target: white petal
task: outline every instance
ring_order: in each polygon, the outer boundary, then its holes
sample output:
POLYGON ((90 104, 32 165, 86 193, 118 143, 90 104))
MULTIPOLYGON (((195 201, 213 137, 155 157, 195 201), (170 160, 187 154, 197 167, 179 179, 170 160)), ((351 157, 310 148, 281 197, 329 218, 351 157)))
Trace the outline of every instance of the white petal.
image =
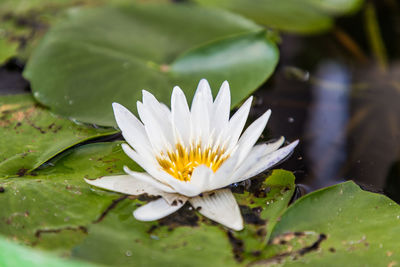
POLYGON ((138 220, 143 221, 152 221, 160 219, 169 215, 173 213, 179 209, 184 205, 184 203, 176 202, 175 205, 169 205, 163 198, 159 198, 159 199, 152 201, 149 203, 136 209, 133 213, 134 217, 138 220))
POLYGON ((260 117, 249 126, 240 138, 238 142, 238 149, 235 153, 239 153, 239 158, 237 163, 238 165, 245 159, 252 148, 259 138, 265 128, 269 118, 271 114, 271 110, 268 110, 260 117))
POLYGON ((164 131, 168 131, 168 135, 172 137, 171 120, 171 112, 169 108, 163 103, 158 102, 154 95, 149 92, 145 90, 142 90, 143 98, 143 105, 145 105, 151 112, 154 117, 164 130, 164 131))
POLYGON ((240 135, 242 132, 249 113, 252 101, 252 97, 250 97, 239 109, 232 117, 229 122, 228 127, 226 130, 225 136, 229 137, 228 151, 229 150, 233 149, 236 145, 240 135))
POLYGON ((207 80, 205 79, 201 79, 198 85, 192 104, 192 107, 195 100, 196 98, 200 97, 204 99, 205 104, 208 109, 210 109, 213 101, 212 92, 209 84, 207 80))
MULTIPOLYGON (((280 137, 278 140, 267 144, 262 144, 254 146, 248 154, 248 155, 244 161, 233 171, 234 173, 230 178, 227 183, 222 185, 221 187, 223 187, 233 183, 233 181, 239 177, 244 176, 244 174, 250 170, 259 160, 268 154, 269 154, 277 150, 284 142, 284 137, 280 137)), ((217 177, 218 181, 221 178, 217 177)))
POLYGON ((163 143, 167 142, 173 145, 175 140, 173 135, 171 117, 171 112, 165 104, 159 103, 157 99, 150 93, 142 89, 143 99, 143 104, 140 108, 138 107, 139 116, 144 124, 147 134, 151 143, 152 139, 150 138, 149 131, 150 129, 155 130, 162 136, 164 140, 163 143))
POLYGON ((127 156, 129 157, 144 169, 149 173, 151 174, 151 169, 154 169, 156 161, 155 161, 154 157, 148 159, 139 154, 135 151, 127 144, 123 143, 121 146, 127 156))
POLYGON ((140 154, 147 157, 151 157, 152 153, 151 152, 151 145, 149 141, 144 127, 142 123, 127 109, 123 106, 117 103, 112 104, 116 121, 118 125, 122 132, 122 134, 125 140, 140 154))
POLYGON ((158 180, 147 174, 142 172, 136 172, 131 170, 126 166, 124 166, 124 171, 131 176, 143 182, 147 183, 152 186, 160 190, 161 191, 169 193, 175 193, 175 190, 170 187, 167 185, 162 183, 158 180))
POLYGON ((157 196, 163 193, 158 189, 146 182, 137 179, 129 175, 119 175, 117 176, 107 176, 99 178, 94 180, 84 179, 88 184, 104 189, 121 193, 131 195, 140 195, 145 193, 149 195, 157 196))
POLYGON ((226 160, 215 173, 214 177, 211 181, 211 187, 213 187, 209 189, 213 190, 217 189, 230 185, 232 182, 232 177, 234 173, 235 169, 235 165, 236 167, 239 158, 239 154, 234 154, 234 155, 226 160))
POLYGON ((211 120, 211 130, 215 129, 216 134, 221 132, 227 127, 229 120, 231 100, 229 85, 227 81, 224 81, 213 104, 213 110, 211 120))
POLYGON ((278 140, 265 144, 264 145, 264 155, 266 155, 277 150, 278 148, 282 146, 285 140, 285 139, 282 135, 278 140))
POLYGON ((222 189, 211 193, 189 199, 190 202, 195 209, 205 216, 234 230, 238 231, 243 229, 243 220, 237 203, 230 189, 222 189))
MULTIPOLYGON (((195 187, 200 193, 205 191, 210 190, 211 181, 213 178, 213 172, 211 169, 204 165, 199 165, 201 166, 196 167, 193 172, 190 181, 186 183, 188 187, 195 187)), ((190 195, 192 196, 199 195, 197 194, 193 194, 195 195, 190 195)))
POLYGON ((206 80, 202 79, 199 84, 193 99, 191 109, 191 139, 196 143, 201 143, 204 148, 208 144, 208 140, 210 136, 210 116, 212 104, 212 99, 211 90, 206 80))
POLYGON ((166 123, 165 116, 169 117, 170 115, 170 111, 168 107, 163 103, 161 103, 156 99, 154 95, 149 92, 145 90, 142 90, 143 102, 143 104, 150 108, 155 114, 157 119, 162 123, 166 123))
POLYGON ((254 176, 272 167, 280 162, 288 156, 294 149, 298 143, 298 139, 290 144, 274 152, 268 154, 260 158, 253 159, 253 162, 246 162, 248 169, 244 174, 239 176, 236 172, 233 182, 239 182, 245 180, 254 176))
POLYGON ((191 130, 190 113, 186 98, 183 92, 178 86, 174 87, 171 99, 171 103, 172 123, 175 129, 175 138, 181 138, 185 146, 190 146, 190 136, 191 130))
POLYGON ((168 138, 165 134, 164 130, 157 120, 153 115, 151 110, 141 102, 137 102, 137 109, 140 117, 144 125, 148 138, 153 148, 153 152, 156 154, 165 149, 168 144, 170 144, 168 138))

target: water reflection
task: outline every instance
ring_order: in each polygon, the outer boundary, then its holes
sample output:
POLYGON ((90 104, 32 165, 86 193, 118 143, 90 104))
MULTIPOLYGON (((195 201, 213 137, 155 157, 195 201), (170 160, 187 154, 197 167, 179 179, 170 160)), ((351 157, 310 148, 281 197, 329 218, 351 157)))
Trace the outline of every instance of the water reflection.
POLYGON ((319 82, 312 85, 312 102, 306 124, 306 133, 310 134, 308 143, 305 152, 312 166, 313 176, 313 180, 308 182, 311 187, 316 188, 320 188, 329 184, 336 182, 339 176, 339 171, 346 159, 346 144, 345 131, 349 115, 349 88, 350 78, 347 68, 342 64, 331 61, 326 61, 319 64, 316 71, 316 77, 325 82, 319 82), (331 82, 336 86, 330 86, 331 82))
POLYGON ((390 62, 386 71, 382 71, 371 60, 369 65, 344 58, 339 48, 329 49, 320 44, 330 44, 330 35, 309 38, 289 36, 283 38, 282 52, 284 56, 277 71, 269 82, 256 92, 259 99, 254 116, 270 107, 273 112, 267 133, 271 138, 283 133, 289 140, 300 139, 301 143, 291 158, 280 167, 295 171, 297 181, 312 190, 347 180, 353 180, 365 189, 377 192, 383 192, 400 203, 400 65, 395 61, 390 62), (296 46, 295 50, 290 46, 296 46))

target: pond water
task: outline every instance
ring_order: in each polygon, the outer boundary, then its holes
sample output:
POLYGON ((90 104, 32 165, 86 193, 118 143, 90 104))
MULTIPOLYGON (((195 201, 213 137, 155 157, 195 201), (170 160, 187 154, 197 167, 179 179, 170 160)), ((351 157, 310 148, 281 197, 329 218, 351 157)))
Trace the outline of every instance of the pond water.
MULTIPOLYGON (((299 187, 303 193, 347 180, 353 180, 367 190, 384 193, 400 203, 400 63, 398 59, 400 52, 400 8, 396 1, 376 1, 376 12, 377 20, 362 11, 355 16, 340 19, 335 29, 324 35, 306 36, 283 34, 280 47, 281 55, 279 66, 271 79, 255 92, 255 106, 250 116, 253 120, 268 108, 272 108, 272 115, 265 134, 265 140, 283 135, 289 140, 300 139, 300 144, 291 157, 279 166, 295 172, 299 187), (374 32, 374 25, 379 27, 380 33, 374 32), (378 46, 383 43, 383 48, 378 46)), ((29 85, 21 76, 23 64, 14 60, 0 68, 0 94, 20 93, 29 89, 29 85)))
POLYGON ((387 194, 396 201, 400 201, 400 65, 398 60, 400 43, 400 7, 395 1, 379 1, 376 14, 380 20, 376 22, 380 29, 384 51, 374 51, 369 40, 376 37, 365 24, 372 23, 364 12, 352 17, 339 20, 336 29, 327 34, 309 37, 283 35, 281 46, 281 58, 279 66, 273 77, 260 89, 256 92, 257 100, 257 108, 254 115, 258 115, 268 107, 273 111, 268 127, 270 137, 276 137, 283 133, 289 140, 300 139, 301 143, 291 158, 281 166, 295 172, 297 181, 305 192, 347 180, 353 180, 365 189, 387 194))

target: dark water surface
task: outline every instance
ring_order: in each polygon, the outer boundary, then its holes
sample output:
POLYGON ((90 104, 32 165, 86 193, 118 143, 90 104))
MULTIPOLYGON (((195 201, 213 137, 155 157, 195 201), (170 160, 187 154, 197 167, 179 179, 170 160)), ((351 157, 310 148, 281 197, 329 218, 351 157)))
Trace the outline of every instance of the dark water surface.
MULTIPOLYGON (((265 140, 283 135, 290 141, 300 139, 300 144, 290 158, 279 166, 294 172, 303 192, 307 192, 347 180, 353 180, 367 190, 384 193, 400 203, 400 19, 400 5, 394 0, 375 1, 376 21, 369 10, 364 9, 354 16, 339 20, 335 29, 328 33, 314 36, 282 35, 280 62, 274 76, 255 93, 255 105, 251 112, 251 119, 256 118, 268 108, 272 108, 272 115, 265 134, 265 140), (383 45, 380 49, 375 47, 377 42, 383 45), (371 30, 377 25, 378 33, 371 30)), ((0 94, 19 93, 26 92, 29 85, 21 76, 23 64, 14 60, 0 68, 0 94)))
POLYGON ((283 34, 281 45, 281 58, 279 66, 273 77, 255 94, 258 98, 254 115, 258 115, 268 108, 272 108, 272 116, 268 125, 268 135, 273 138, 284 134, 289 140, 300 139, 301 143, 292 157, 280 166, 295 172, 298 183, 302 184, 305 191, 313 190, 347 180, 353 180, 367 190, 384 193, 399 202, 400 196, 400 63, 398 59, 400 54, 400 8, 396 1, 376 1, 376 24, 381 34, 377 37, 366 24, 371 23, 370 14, 365 9, 352 17, 339 20, 335 29, 331 32, 323 35, 304 37, 283 34), (383 51, 375 51, 372 43, 378 40, 383 44, 383 51))

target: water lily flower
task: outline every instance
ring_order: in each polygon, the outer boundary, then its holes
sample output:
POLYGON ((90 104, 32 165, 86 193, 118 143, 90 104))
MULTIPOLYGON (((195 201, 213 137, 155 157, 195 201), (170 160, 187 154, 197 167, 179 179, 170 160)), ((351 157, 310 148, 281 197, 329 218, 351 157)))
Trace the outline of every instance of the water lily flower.
POLYGON ((194 96, 190 110, 183 91, 178 87, 173 88, 171 100, 171 109, 161 103, 149 92, 143 90, 143 101, 136 104, 140 120, 119 103, 113 103, 115 118, 124 138, 128 144, 122 144, 122 148, 128 156, 143 168, 146 172, 135 172, 124 166, 125 175, 104 177, 94 180, 85 179, 87 183, 101 188, 131 195, 147 194, 161 197, 138 208, 133 213, 135 218, 142 221, 150 221, 160 219, 175 212, 188 202, 203 215, 234 230, 242 230, 243 220, 236 200, 228 186, 248 179, 270 168, 286 158, 297 145, 298 140, 280 149, 284 142, 283 137, 273 142, 255 145, 263 131, 271 114, 270 109, 256 120, 242 133, 251 105, 252 97, 248 98, 230 119, 231 102, 230 91, 227 80, 223 83, 214 101, 208 81, 202 79, 199 84, 194 96))

